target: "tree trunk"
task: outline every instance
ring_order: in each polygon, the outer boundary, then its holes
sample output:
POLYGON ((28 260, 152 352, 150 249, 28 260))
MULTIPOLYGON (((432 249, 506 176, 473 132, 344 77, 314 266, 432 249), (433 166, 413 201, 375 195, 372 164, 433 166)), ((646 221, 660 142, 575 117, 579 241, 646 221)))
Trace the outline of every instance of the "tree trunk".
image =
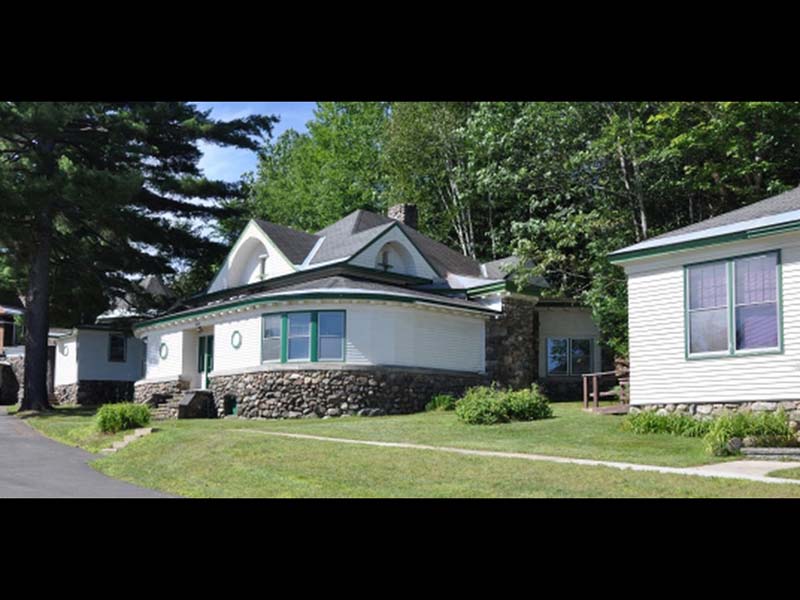
POLYGON ((49 290, 49 267, 52 238, 52 226, 50 210, 43 208, 37 213, 35 248, 31 262, 25 308, 25 323, 26 321, 24 372, 24 395, 20 410, 47 410, 51 409, 48 397, 47 382, 47 357, 49 322, 48 306, 49 290))

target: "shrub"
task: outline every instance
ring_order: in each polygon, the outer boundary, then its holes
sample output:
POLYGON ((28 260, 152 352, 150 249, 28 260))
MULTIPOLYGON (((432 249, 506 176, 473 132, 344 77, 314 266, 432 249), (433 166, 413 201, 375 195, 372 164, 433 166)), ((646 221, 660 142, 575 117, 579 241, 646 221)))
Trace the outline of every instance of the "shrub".
POLYGON ((513 391, 500 390, 495 385, 470 388, 463 397, 455 403, 455 414, 463 421, 470 424, 491 424, 507 422, 512 420, 527 421, 552 417, 552 412, 547 399, 536 385, 528 389, 513 391))
POLYGON ((719 456, 736 453, 729 448, 729 442, 734 438, 753 437, 771 445, 789 445, 793 443, 794 439, 785 414, 783 410, 772 412, 750 413, 739 412, 722 415, 710 422, 710 429, 705 437, 706 449, 713 454, 719 456))
POLYGON ((502 398, 503 392, 494 387, 481 386, 468 389, 463 398, 457 401, 455 407, 455 413, 461 420, 469 424, 494 424, 508 421, 507 407, 502 398))
POLYGON ((507 406, 509 420, 527 421, 548 418, 552 417, 552 410, 547 399, 537 386, 533 386, 529 389, 525 389, 516 391, 508 392, 505 399, 507 406))
POLYGON ((438 394, 431 399, 425 406, 425 411, 449 411, 455 409, 456 400, 455 397, 450 394, 438 394))
POLYGON ((151 416, 149 407, 141 404, 127 403, 120 403, 116 404, 107 404, 102 406, 97 413, 97 426, 100 431, 107 433, 115 433, 122 430, 130 429, 147 425, 150 421, 151 416))
POLYGON ((646 434, 661 433, 686 437, 702 437, 710 430, 710 421, 701 421, 685 414, 675 413, 664 415, 659 415, 654 412, 641 412, 634 414, 628 415, 623 423, 623 429, 638 434, 646 434))

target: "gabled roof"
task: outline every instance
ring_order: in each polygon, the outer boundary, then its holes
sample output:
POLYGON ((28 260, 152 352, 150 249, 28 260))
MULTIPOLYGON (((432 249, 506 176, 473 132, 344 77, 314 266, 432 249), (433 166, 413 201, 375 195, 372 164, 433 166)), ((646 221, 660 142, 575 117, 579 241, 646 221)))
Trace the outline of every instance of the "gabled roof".
POLYGON ((612 262, 675 251, 717 243, 722 243, 786 230, 787 226, 800 222, 800 187, 749 205, 649 239, 613 252, 609 255, 612 262))
POLYGON ((318 236, 260 219, 255 219, 256 223, 285 256, 290 261, 294 264, 301 264, 312 249, 316 244, 318 240, 318 236))

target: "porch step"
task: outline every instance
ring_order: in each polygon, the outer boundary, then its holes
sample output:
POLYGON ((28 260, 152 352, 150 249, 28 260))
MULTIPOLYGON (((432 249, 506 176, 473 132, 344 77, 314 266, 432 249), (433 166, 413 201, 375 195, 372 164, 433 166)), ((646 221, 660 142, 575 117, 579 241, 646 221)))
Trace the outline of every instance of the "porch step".
POLYGON ((800 460, 800 447, 741 447, 741 453, 742 455, 763 460, 781 460, 785 459, 800 460))

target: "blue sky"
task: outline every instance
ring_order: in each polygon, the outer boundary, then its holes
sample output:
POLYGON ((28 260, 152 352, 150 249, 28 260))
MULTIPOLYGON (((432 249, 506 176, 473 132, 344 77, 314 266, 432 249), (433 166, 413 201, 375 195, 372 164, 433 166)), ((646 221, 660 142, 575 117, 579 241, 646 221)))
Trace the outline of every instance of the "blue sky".
MULTIPOLYGON (((273 130, 273 139, 277 138, 283 131, 290 128, 302 132, 306 131, 306 123, 313 118, 314 102, 193 102, 202 110, 212 109, 211 118, 225 121, 253 114, 270 114, 280 118, 273 130)), ((201 142, 200 147, 204 154, 200 162, 200 166, 208 178, 229 181, 238 181, 243 173, 255 170, 257 162, 256 154, 250 151, 231 148, 223 148, 201 142)))

